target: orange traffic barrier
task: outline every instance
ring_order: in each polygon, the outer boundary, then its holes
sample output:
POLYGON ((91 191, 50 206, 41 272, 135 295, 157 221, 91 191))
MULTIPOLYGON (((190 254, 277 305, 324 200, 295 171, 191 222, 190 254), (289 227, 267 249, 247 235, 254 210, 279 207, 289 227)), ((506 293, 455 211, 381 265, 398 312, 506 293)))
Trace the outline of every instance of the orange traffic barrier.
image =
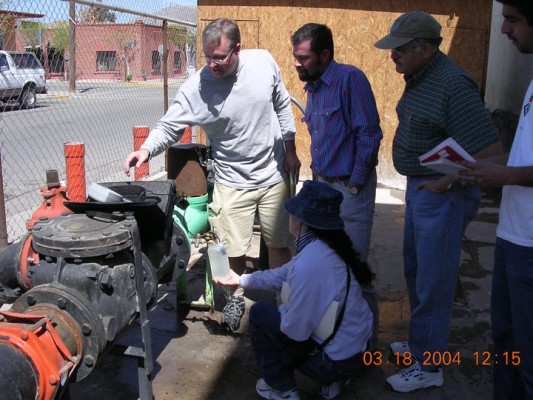
POLYGON ((85 150, 84 143, 76 142, 64 143, 64 151, 66 162, 66 174, 68 193, 68 197, 70 201, 79 202, 84 202, 86 199, 86 187, 85 166, 85 162, 84 158, 85 154, 85 150))
MULTIPOLYGON (((139 150, 141 146, 144 142, 148 136, 149 132, 149 128, 146 126, 133 126, 134 147, 134 151, 139 150)), ((147 162, 142 164, 140 168, 135 168, 134 180, 140 180, 145 177, 149 175, 149 163, 147 162)))

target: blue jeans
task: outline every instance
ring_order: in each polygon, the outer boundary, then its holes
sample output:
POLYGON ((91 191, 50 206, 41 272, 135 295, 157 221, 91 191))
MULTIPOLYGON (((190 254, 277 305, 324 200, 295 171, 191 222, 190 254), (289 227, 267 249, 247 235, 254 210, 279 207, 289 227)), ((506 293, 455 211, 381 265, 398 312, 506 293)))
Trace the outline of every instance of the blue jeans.
POLYGON ((316 380, 325 385, 352 377, 362 369, 362 352, 345 360, 335 361, 331 360, 322 350, 307 356, 309 349, 308 343, 294 341, 280 331, 281 318, 277 309, 273 304, 266 302, 257 302, 250 308, 249 319, 249 328, 253 346, 260 373, 269 386, 278 391, 287 391, 296 387, 296 382, 294 378, 294 370, 297 369, 312 379, 316 380))
POLYGON ((366 262, 368 258, 371 240, 371 234, 373 223, 375 204, 377 180, 375 168, 368 178, 365 184, 357 195, 352 194, 346 186, 346 182, 327 182, 320 178, 319 180, 329 185, 343 194, 343 200, 341 204, 341 217, 344 223, 346 232, 350 238, 353 244, 353 248, 360 254, 360 259, 366 262))
POLYGON ((416 190, 417 185, 430 179, 440 179, 439 175, 421 177, 409 177, 407 182, 403 253, 404 257, 404 271, 410 303, 411 315, 409 330, 409 343, 414 359, 423 360, 424 352, 441 352, 447 350, 452 307, 459 268, 462 238, 465 228, 476 214, 480 199, 479 188, 475 186, 463 187, 459 186, 443 193, 433 193, 426 189, 416 190))
MULTIPOLYGON (((356 195, 352 194, 346 187, 346 182, 328 182, 319 177, 319 180, 329 185, 343 194, 343 200, 341 204, 341 217, 345 226, 345 231, 350 238, 352 242, 354 250, 360 254, 360 260, 367 262, 371 243, 371 236, 375 205, 377 176, 375 168, 368 177, 360 192, 356 195)), ((377 345, 377 336, 379 320, 379 312, 377 296, 373 284, 362 287, 363 291, 363 297, 367 302, 374 316, 373 328, 373 332, 369 349, 374 350, 377 345)))
POLYGON ((498 364, 494 364, 494 399, 533 399, 533 254, 533 247, 520 246, 497 237, 496 241, 492 287, 491 309, 492 327, 494 346, 494 355, 498 354, 498 364), (505 365, 504 352, 507 352, 508 360, 513 361, 512 352, 518 352, 521 361, 515 365, 505 365))

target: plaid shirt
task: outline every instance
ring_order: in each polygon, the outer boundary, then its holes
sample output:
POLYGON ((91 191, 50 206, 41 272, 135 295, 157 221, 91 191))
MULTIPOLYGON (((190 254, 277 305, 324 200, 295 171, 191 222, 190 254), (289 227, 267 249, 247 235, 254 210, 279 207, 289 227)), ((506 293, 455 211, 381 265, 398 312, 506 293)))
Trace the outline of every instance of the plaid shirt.
POLYGON ((433 170, 420 166, 418 157, 428 151, 447 138, 452 137, 471 155, 500 140, 489 113, 483 103, 475 82, 466 72, 440 51, 438 51, 420 73, 406 80, 406 88, 396 108, 399 122, 393 142, 393 159, 395 167, 400 174, 408 176, 415 176, 435 174, 433 170))
POLYGON ((377 156, 381 140, 383 136, 379 123, 379 118, 373 93, 367 78, 362 71, 351 65, 340 64, 332 60, 318 81, 306 83, 307 100, 305 114, 301 121, 306 122, 311 136, 311 144, 312 170, 314 174, 326 177, 334 177, 349 176, 352 183, 364 184, 367 177, 377 164, 377 156))

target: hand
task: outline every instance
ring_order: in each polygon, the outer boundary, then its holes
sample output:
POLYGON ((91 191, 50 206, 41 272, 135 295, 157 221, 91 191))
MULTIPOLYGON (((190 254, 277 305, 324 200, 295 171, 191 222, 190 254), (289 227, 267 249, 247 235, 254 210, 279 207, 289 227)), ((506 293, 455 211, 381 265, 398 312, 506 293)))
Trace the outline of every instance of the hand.
POLYGON ((446 192, 449 188, 450 184, 454 180, 450 180, 448 176, 437 180, 428 180, 423 182, 416 186, 416 190, 426 189, 434 193, 442 193, 446 192))
MULTIPOLYGON (((465 161, 460 163, 470 169, 460 171, 460 175, 474 177, 473 181, 478 184, 484 186, 501 187, 507 183, 509 173, 509 169, 507 166, 488 161, 473 162, 465 161)), ((463 179, 461 183, 469 184, 469 180, 463 179)))
POLYGON ((147 149, 140 149, 140 150, 130 153, 126 158, 123 165, 124 171, 127 176, 130 176, 130 171, 129 171, 131 167, 140 168, 143 163, 147 162, 148 158, 149 158, 150 154, 147 149))
POLYGON ((212 281, 216 284, 219 285, 229 287, 236 287, 240 286, 240 277, 237 273, 232 270, 230 270, 230 276, 229 278, 225 280, 220 280, 222 279, 213 277, 212 281))
POLYGON ((285 171, 292 176, 293 176, 295 182, 298 182, 299 178, 299 173, 301 165, 301 163, 296 154, 288 153, 285 156, 285 160, 284 165, 285 171))

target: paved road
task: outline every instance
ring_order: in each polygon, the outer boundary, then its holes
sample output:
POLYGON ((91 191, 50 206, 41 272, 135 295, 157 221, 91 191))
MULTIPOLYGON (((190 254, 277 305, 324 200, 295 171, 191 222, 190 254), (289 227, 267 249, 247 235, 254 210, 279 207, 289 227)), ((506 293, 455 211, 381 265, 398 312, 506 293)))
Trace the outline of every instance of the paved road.
MULTIPOLYGON (((39 187, 44 184, 46 169, 58 169, 61 179, 65 179, 64 142, 84 142, 86 151, 85 166, 87 183, 94 182, 128 180, 121 170, 123 158, 133 148, 132 127, 138 125, 152 126, 163 113, 163 87, 160 81, 133 83, 94 81, 83 81, 78 83, 76 93, 69 93, 67 83, 59 81, 49 81, 49 93, 38 97, 37 108, 27 110, 9 106, 0 109, 0 136, 3 176, 9 239, 14 240, 25 230, 24 222, 40 203, 39 187)), ((151 173, 163 168, 163 156, 151 162, 151 173)), ((172 81, 169 91, 169 98, 173 97, 178 86, 178 81, 172 81)))

